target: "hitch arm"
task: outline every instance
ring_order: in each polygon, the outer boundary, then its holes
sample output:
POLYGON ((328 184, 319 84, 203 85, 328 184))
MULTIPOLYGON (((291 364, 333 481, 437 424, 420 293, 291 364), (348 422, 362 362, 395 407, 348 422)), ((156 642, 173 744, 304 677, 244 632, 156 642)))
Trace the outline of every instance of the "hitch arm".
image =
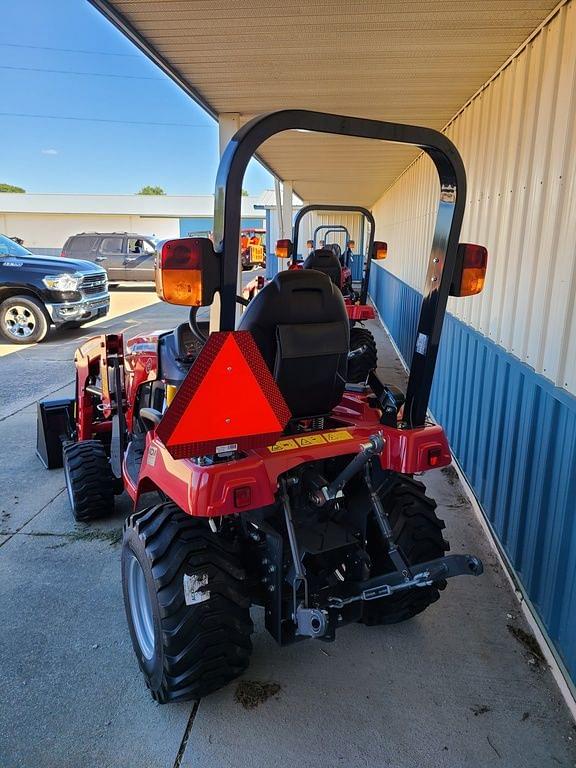
POLYGON ((483 572, 483 565, 480 559, 472 555, 450 555, 413 566, 414 574, 409 580, 405 580, 404 575, 397 570, 362 582, 351 582, 341 585, 329 598, 330 607, 339 608, 356 601, 367 601, 387 597, 399 591, 429 586, 437 581, 461 575, 480 576, 483 572))
POLYGON ((385 442, 381 433, 376 433, 370 437, 368 441, 360 446, 360 451, 330 484, 314 492, 311 497, 313 502, 318 506, 323 506, 328 502, 342 496, 342 490, 348 481, 364 468, 373 456, 381 453, 384 447, 385 442))

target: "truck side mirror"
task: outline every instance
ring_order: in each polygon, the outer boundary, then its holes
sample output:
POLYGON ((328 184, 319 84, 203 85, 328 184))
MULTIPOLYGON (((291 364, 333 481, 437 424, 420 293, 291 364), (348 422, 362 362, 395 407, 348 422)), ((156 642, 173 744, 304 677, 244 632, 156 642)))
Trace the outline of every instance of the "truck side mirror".
POLYGON ((163 245, 157 261, 155 278, 157 295, 168 303, 185 306, 207 306, 211 304, 215 293, 220 288, 220 261, 209 238, 181 238, 166 241, 163 245))
POLYGON ((480 293, 484 286, 487 264, 488 253, 486 247, 478 245, 462 243, 458 244, 457 260, 450 289, 450 295, 456 297, 462 297, 474 295, 480 293))

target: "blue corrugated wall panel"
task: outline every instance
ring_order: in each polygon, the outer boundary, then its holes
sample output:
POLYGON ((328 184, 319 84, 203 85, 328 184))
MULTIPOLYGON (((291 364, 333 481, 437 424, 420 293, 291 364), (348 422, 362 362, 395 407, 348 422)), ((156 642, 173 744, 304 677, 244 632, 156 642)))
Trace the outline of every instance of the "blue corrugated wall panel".
POLYGON ((355 254, 352 262, 350 266, 351 270, 352 280, 355 281, 361 281, 363 277, 364 267, 364 257, 360 254, 355 254))
MULTIPOLYGON (((576 683, 576 399, 550 382, 491 341, 451 315, 446 315, 430 403, 430 410, 445 429, 453 451, 464 471, 527 596, 537 612, 544 628, 572 678, 576 683)), ((388 330, 408 364, 412 353, 421 298, 419 293, 380 267, 375 267, 371 275, 371 295, 388 330)))

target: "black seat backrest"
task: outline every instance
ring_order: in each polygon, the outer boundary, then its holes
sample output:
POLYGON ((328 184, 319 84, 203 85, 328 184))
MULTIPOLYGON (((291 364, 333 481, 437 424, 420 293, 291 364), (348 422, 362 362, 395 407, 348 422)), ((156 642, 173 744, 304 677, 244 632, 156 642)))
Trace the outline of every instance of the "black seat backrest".
POLYGON ((340 402, 345 386, 349 345, 349 322, 342 295, 325 274, 312 270, 293 270, 278 273, 251 302, 241 318, 239 329, 250 331, 293 416, 299 418, 326 414, 340 402))
POLYGON ((327 275, 336 286, 340 288, 341 280, 341 265, 339 259, 331 248, 324 248, 316 250, 308 256, 303 265, 304 269, 312 269, 322 272, 327 275))

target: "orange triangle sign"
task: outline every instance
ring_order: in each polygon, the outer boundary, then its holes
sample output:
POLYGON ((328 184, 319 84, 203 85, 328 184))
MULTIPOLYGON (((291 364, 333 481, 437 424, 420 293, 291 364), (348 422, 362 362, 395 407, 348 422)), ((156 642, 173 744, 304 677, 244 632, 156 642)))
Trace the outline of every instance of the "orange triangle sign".
POLYGON ((212 333, 158 425, 156 433, 175 459, 213 454, 232 445, 241 450, 268 445, 281 435, 291 416, 290 412, 250 333, 246 331, 212 333))

